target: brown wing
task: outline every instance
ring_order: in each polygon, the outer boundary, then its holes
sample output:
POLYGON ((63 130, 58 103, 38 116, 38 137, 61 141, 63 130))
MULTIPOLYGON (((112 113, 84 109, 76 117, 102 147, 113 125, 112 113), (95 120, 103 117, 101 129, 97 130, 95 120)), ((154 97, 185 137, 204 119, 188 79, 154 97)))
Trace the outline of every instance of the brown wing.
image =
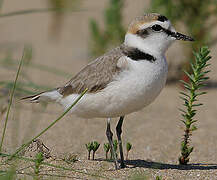
POLYGON ((124 55, 122 52, 123 47, 121 46, 114 49, 105 55, 98 58, 94 61, 89 64, 84 68, 75 76, 63 87, 58 88, 59 92, 64 96, 66 96, 70 94, 74 94, 74 93, 78 94, 82 93, 87 87, 89 93, 93 93, 103 89, 112 81, 113 77, 119 73, 120 69, 117 65, 117 63, 120 57, 124 55))

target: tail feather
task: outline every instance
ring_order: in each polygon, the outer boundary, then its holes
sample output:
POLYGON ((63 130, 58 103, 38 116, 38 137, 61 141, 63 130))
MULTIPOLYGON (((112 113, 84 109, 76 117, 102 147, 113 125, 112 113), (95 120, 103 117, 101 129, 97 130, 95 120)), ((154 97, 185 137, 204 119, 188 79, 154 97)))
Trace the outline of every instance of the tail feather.
POLYGON ((45 102, 54 101, 58 101, 62 96, 58 91, 56 88, 55 90, 42 92, 38 94, 34 95, 21 98, 21 100, 28 100, 32 103, 39 103, 41 101, 47 101, 45 102))
POLYGON ((46 92, 41 92, 41 93, 34 95, 29 96, 21 98, 21 100, 28 100, 32 103, 39 103, 39 100, 41 96, 41 94, 45 93, 46 92))

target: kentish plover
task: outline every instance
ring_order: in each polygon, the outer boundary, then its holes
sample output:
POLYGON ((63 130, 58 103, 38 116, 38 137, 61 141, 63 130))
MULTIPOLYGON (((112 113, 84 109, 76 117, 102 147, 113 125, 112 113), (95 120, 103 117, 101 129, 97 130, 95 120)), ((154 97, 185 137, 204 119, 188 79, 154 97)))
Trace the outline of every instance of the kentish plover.
POLYGON ((116 169, 125 167, 124 162, 121 135, 122 131, 121 129, 124 117, 126 115, 139 110, 150 104, 158 96, 165 84, 167 76, 168 68, 167 62, 165 56, 165 52, 173 41, 178 40, 193 41, 193 38, 182 34, 175 31, 169 20, 164 16, 155 13, 151 13, 135 18, 129 26, 127 33, 126 32, 124 43, 108 52, 90 63, 85 67, 68 82, 64 85, 53 90, 45 92, 32 96, 27 97, 22 99, 28 99, 32 102, 49 101, 54 101, 62 105, 65 109, 69 107, 80 94, 87 88, 89 88, 87 92, 77 104, 71 109, 71 113, 80 117, 87 118, 107 118, 107 127, 106 134, 112 150, 116 169), (110 128, 110 120, 115 117, 120 117, 116 130, 119 145, 120 155, 120 166, 119 166, 116 155, 114 151, 112 137, 113 135, 110 128))

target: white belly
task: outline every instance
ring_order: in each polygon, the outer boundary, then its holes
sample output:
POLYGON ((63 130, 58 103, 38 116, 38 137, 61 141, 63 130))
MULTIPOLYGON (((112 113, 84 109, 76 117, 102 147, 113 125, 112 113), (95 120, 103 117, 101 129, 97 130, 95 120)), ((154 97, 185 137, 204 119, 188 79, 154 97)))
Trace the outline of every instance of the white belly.
MULTIPOLYGON (((106 88, 101 91, 94 94, 87 94, 80 100, 76 106, 72 108, 71 113, 72 113, 78 116, 88 118, 101 117, 105 118, 110 117, 117 117, 131 113, 139 110, 150 104, 157 97, 164 86, 166 81, 167 73, 167 64, 165 59, 160 59, 153 63, 146 61, 135 61, 129 60, 129 66, 128 70, 122 72, 116 79, 116 80, 109 84, 106 88)), ((78 95, 70 95, 63 99, 59 102, 66 107, 65 108, 69 107, 78 95)))

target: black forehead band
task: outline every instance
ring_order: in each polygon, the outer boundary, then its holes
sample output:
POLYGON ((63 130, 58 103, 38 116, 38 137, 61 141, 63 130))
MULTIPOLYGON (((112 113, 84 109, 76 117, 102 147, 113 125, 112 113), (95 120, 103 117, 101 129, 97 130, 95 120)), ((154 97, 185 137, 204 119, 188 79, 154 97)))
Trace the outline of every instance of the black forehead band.
POLYGON ((157 20, 162 22, 167 21, 169 20, 165 17, 166 16, 161 15, 157 17, 159 18, 157 20))

